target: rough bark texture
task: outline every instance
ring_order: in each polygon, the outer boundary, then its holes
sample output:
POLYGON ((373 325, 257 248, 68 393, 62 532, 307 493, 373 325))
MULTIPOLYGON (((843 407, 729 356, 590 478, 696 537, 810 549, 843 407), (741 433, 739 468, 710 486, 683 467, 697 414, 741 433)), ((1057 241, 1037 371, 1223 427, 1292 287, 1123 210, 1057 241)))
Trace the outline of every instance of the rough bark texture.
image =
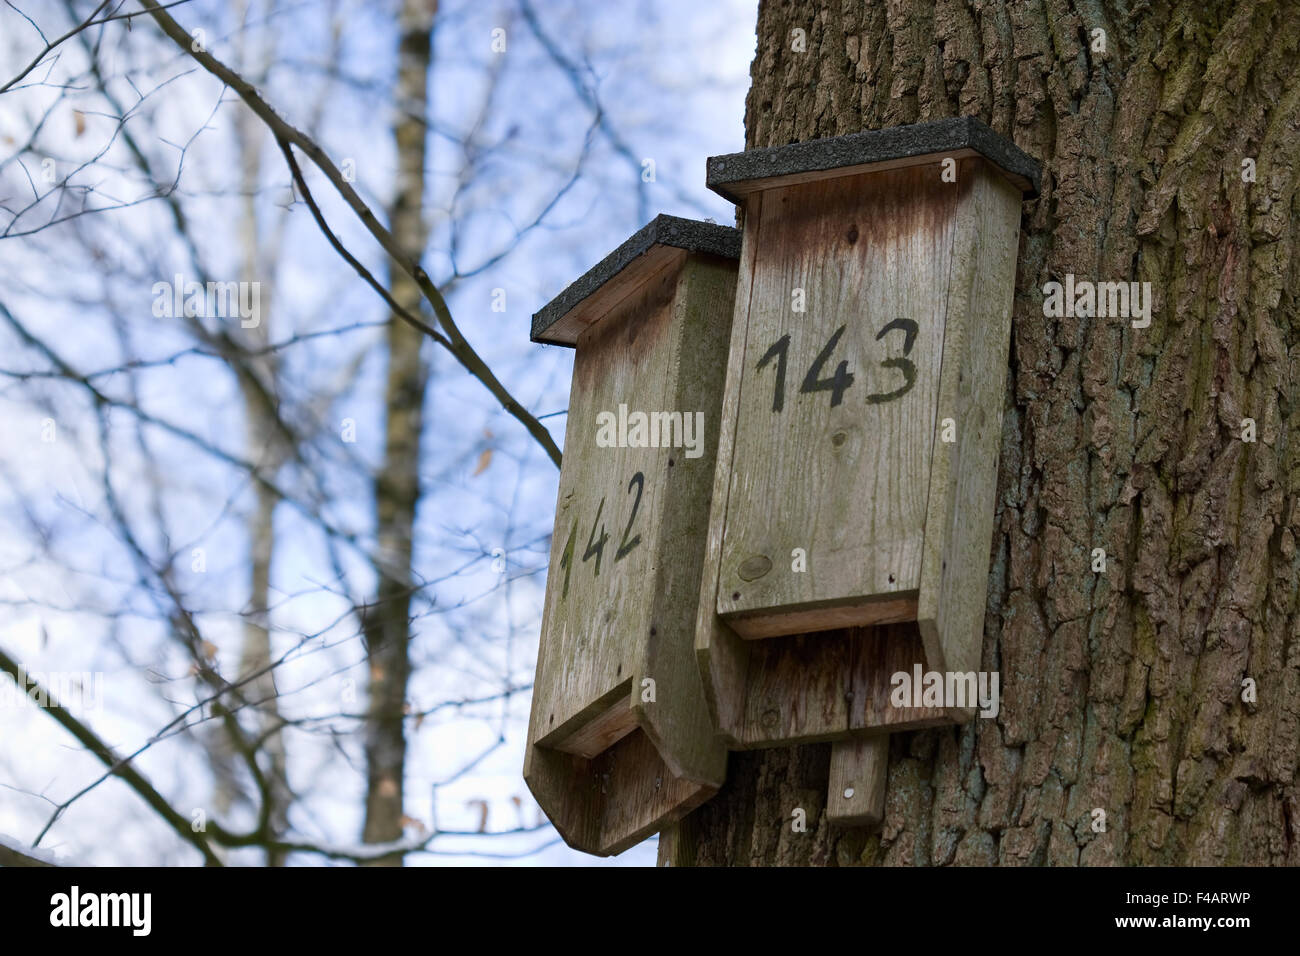
MULTIPOLYGON (((428 368, 421 352, 423 333, 393 316, 387 331, 388 368, 385 401, 386 429, 384 462, 375 484, 378 548, 374 563, 378 586, 377 599, 365 614, 365 640, 370 659, 366 747, 368 782, 363 839, 370 844, 398 840, 403 834, 403 783, 406 748, 404 729, 406 689, 410 673, 409 647, 412 586, 412 540, 419 495, 419 458, 428 368)), ((421 259, 428 231, 422 212, 425 188, 427 78, 429 71, 436 0, 403 0, 400 17, 396 102, 402 107, 394 126, 398 171, 389 221, 395 238, 414 259, 421 259)), ((417 315, 423 298, 414 281, 398 269, 391 269, 390 292, 399 305, 417 315)), ((379 865, 402 865, 400 854, 382 860, 379 865)))
POLYGON ((830 829, 824 818, 828 746, 732 754, 727 787, 662 841, 661 857, 674 865, 1037 864, 1299 864, 1300 617, 1297 613, 1300 447, 1290 415, 1298 390, 1296 164, 1300 151, 1300 19, 1289 4, 958 0, 762 2, 746 122, 748 147, 762 147, 959 114, 976 115, 1044 163, 1043 196, 1024 207, 982 667, 1002 673, 1002 713, 965 726, 893 736, 885 822, 878 832, 830 829), (1150 329, 1136 330, 1125 319, 1043 318, 1042 285, 1072 272, 1081 279, 1150 281, 1157 306, 1150 329), (1089 553, 1100 546, 1108 555, 1105 574, 1093 573, 1089 553), (792 833, 791 812, 807 811, 808 832, 792 833), (1246 417, 1257 421, 1258 442, 1240 440, 1246 417), (1257 182, 1242 183, 1244 158, 1256 159, 1257 182), (1257 682, 1257 703, 1242 702, 1242 680, 1257 682), (1106 53, 1091 51, 1093 29, 1106 31, 1106 53), (791 50, 796 27, 807 31, 807 52, 791 50), (1093 832, 1093 808, 1106 810, 1106 832, 1093 832))

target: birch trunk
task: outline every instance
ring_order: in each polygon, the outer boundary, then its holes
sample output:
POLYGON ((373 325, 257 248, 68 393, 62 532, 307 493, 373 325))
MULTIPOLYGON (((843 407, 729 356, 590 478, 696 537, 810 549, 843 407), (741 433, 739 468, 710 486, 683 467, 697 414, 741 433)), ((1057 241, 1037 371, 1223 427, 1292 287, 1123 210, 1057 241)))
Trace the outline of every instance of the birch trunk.
MULTIPOLYGON (((406 752, 404 707, 410 670, 409 650, 412 577, 412 540, 419 495, 419 457, 428 368, 421 351, 424 335, 394 316, 387 329, 388 368, 385 401, 386 426, 384 460, 375 484, 378 548, 374 563, 378 587, 376 599, 365 615, 365 635, 370 663, 366 737, 367 791, 363 839, 370 844, 392 841, 402 837, 404 767, 406 752)), ((392 232, 404 249, 418 260, 422 255, 428 232, 422 213, 425 187, 427 80, 436 7, 434 0, 403 0, 399 17, 399 38, 394 135, 398 168, 394 198, 389 214, 392 232)), ((399 269, 390 269, 390 291, 396 301, 407 310, 420 314, 422 298, 417 285, 399 269)), ((402 865, 401 855, 386 858, 380 865, 402 865)))

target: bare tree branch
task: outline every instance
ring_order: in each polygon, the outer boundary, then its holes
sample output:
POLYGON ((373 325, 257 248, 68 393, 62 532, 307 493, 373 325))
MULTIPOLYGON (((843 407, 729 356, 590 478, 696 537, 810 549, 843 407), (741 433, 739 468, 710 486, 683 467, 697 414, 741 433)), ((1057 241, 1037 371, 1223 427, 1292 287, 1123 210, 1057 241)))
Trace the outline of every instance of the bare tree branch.
POLYGON ((29 673, 0 648, 0 668, 18 683, 43 695, 48 702, 47 713, 133 790, 184 840, 194 846, 202 854, 207 865, 218 866, 223 865, 203 834, 195 831, 188 820, 173 808, 145 777, 126 760, 119 757, 113 749, 84 724, 58 703, 46 689, 32 680, 29 673))
POLYGON ((234 71, 204 50, 194 50, 191 37, 155 0, 139 0, 166 35, 205 69, 232 89, 267 125, 277 141, 298 147, 324 175, 394 262, 413 279, 431 306, 450 343, 445 346, 458 361, 496 397, 505 411, 520 421, 558 468, 561 460, 561 453, 545 427, 515 399, 465 339, 455 322, 441 293, 420 264, 407 253, 389 230, 383 226, 373 212, 314 140, 280 117, 255 88, 234 71))

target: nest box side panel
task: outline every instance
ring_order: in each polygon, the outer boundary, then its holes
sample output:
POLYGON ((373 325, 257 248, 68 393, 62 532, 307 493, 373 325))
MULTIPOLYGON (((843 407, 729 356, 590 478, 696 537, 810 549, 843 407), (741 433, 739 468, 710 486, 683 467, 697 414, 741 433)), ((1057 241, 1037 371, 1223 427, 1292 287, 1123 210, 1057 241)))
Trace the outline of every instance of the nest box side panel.
POLYGON ((761 193, 748 201, 729 338, 714 471, 695 627, 696 660, 712 722, 730 748, 741 748, 739 737, 743 723, 746 678, 751 647, 718 617, 719 576, 725 519, 730 491, 740 389, 747 336, 747 318, 753 285, 755 239, 763 197, 761 193))
POLYGON ((596 791, 599 847, 595 850, 600 856, 620 853, 674 823, 715 795, 718 787, 698 783, 675 776, 665 766, 660 755, 645 733, 638 730, 592 762, 589 783, 596 791))
POLYGON ((599 856, 616 855, 661 830, 711 798, 719 788, 676 777, 647 736, 639 727, 591 759, 543 747, 529 747, 525 762, 525 779, 532 793, 568 846, 599 856))
POLYGON ((996 498, 997 464, 1001 436, 1022 199, 1021 192, 982 160, 963 161, 959 175, 963 182, 953 254, 937 431, 948 417, 955 422, 955 441, 947 443, 937 440, 930 480, 918 620, 931 670, 965 672, 979 669, 996 498))
POLYGON ((674 349, 663 408, 677 410, 696 421, 695 447, 662 447, 646 480, 663 489, 653 581, 644 582, 652 592, 645 656, 635 675, 634 698, 639 721, 676 776, 720 787, 726 775, 726 745, 717 735, 707 705, 694 653, 696 606, 704 564, 705 542, 715 465, 723 387, 736 284, 736 262, 711 256, 691 255, 682 270, 674 308, 674 349))
POLYGON ((579 339, 575 361, 533 700, 530 741, 561 750, 597 716, 607 713, 622 693, 626 712, 633 706, 633 676, 640 662, 649 619, 655 565, 652 552, 663 507, 663 484, 651 479, 661 450, 646 447, 599 447, 608 438, 617 446, 620 404, 626 411, 663 408, 673 350, 672 312, 680 270, 668 269, 652 277, 617 312, 584 331, 579 339), (597 433, 613 416, 613 432, 597 433))
POLYGON ((742 636, 768 636, 771 628, 747 635, 747 628, 776 613, 793 632, 911 618, 920 583, 929 473, 943 344, 947 289, 958 189, 940 178, 936 165, 821 180, 763 191, 753 238, 755 256, 738 390, 736 431, 716 608, 742 636), (797 548, 806 556, 806 572, 793 569, 797 548), (844 617, 846 606, 861 612, 844 617))
POLYGON ((567 845, 586 852, 601 855, 601 779, 592 759, 552 749, 530 746, 525 750, 524 779, 534 797, 567 845))

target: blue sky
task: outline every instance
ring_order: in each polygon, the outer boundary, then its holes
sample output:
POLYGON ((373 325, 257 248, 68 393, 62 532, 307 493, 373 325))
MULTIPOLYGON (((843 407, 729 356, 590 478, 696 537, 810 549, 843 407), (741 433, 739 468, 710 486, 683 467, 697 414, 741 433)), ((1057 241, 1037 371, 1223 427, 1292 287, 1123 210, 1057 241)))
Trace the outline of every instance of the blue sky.
MULTIPOLYGON (((247 451, 238 385, 222 364, 192 351, 186 330, 152 314, 153 285, 193 270, 153 184, 133 172, 123 130, 131 132, 181 196, 199 252, 219 279, 240 271, 235 98, 141 23, 103 27, 95 58, 130 116, 124 126, 84 81, 85 53, 72 43, 0 101, 0 192, 9 211, 31 204, 0 244, 0 301, 79 371, 103 370, 102 387, 191 437, 113 411, 103 432, 84 391, 39 374, 50 362, 0 328, 0 644, 34 669, 104 673, 104 703, 91 724, 123 751, 141 746, 195 697, 186 659, 167 639, 157 594, 141 584, 111 519, 107 487, 150 554, 181 553, 179 578, 223 674, 236 669, 247 573, 248 478, 195 442, 237 454, 247 451), (42 159, 52 159, 59 189, 41 181, 42 159), (195 547, 206 555, 202 574, 187 571, 195 547), (42 422, 57 422, 58 441, 41 441, 42 422), (157 364, 122 372, 129 358, 157 364)), ((465 335, 506 385, 563 441, 572 352, 528 343, 530 314, 658 212, 732 222, 732 206, 703 188, 705 157, 742 148, 744 98, 754 46, 754 2, 536 3, 539 38, 513 4, 443 3, 431 83, 427 272, 446 286, 449 304, 465 335), (504 64, 493 61, 491 30, 502 27, 509 41, 504 64), (472 130, 473 176, 460 178, 472 130), (505 290, 506 312, 490 308, 497 289, 505 290), (540 225, 515 238, 544 209, 540 225)), ((446 829, 476 829, 486 804, 488 831, 534 823, 538 813, 520 776, 528 702, 526 690, 480 705, 448 706, 528 684, 534 666, 557 473, 536 445, 450 357, 426 342, 431 366, 415 559, 424 583, 417 600, 411 702, 428 717, 408 724, 407 815, 446 829), (503 573, 491 568, 496 548, 508 556, 503 573)), ((364 779, 355 738, 336 746, 326 719, 366 682, 362 654, 348 607, 373 585, 363 548, 333 550, 316 519, 353 531, 364 544, 369 531, 368 471, 381 457, 382 303, 328 247, 300 201, 292 205, 284 163, 267 142, 253 202, 265 242, 281 235, 274 278, 265 280, 270 341, 296 343, 283 351, 284 408, 324 423, 310 455, 281 474, 305 507, 277 509, 272 622, 277 652, 298 648, 276 677, 286 711, 301 721, 289 737, 295 831, 334 845, 357 841, 364 779), (354 422, 356 443, 341 443, 329 432, 345 419, 354 422)), ((360 195, 379 210, 393 184, 392 5, 339 1, 257 5, 241 29, 232 3, 192 2, 172 11, 220 60, 254 63, 269 49, 259 88, 287 119, 312 130, 335 163, 351 162, 360 195)), ((30 842, 59 803, 94 779, 98 768, 45 715, 30 707, 0 711, 0 832, 30 842)), ((95 864, 194 863, 195 859, 122 784, 107 782, 72 805, 41 845, 95 864)), ((546 832, 440 841, 410 864, 589 864, 546 832)), ((188 734, 151 744, 138 763, 178 808, 204 808, 210 799, 210 770, 188 734)), ((307 180, 347 248, 379 275, 386 266, 376 244, 316 175, 307 180)), ((0 75, 10 76, 41 47, 31 26, 9 8, 0 11, 0 75)), ((68 27, 57 11, 18 4, 51 36, 68 27)), ((653 864, 653 840, 618 857, 614 865, 653 864)))

